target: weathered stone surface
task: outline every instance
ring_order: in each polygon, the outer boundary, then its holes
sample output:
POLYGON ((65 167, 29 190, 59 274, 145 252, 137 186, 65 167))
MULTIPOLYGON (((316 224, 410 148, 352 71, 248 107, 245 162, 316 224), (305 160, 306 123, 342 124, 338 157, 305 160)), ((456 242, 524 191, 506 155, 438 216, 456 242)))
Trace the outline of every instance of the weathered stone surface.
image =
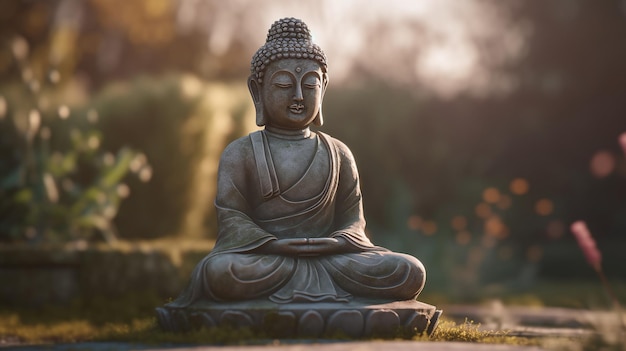
POLYGON ((329 317, 326 323, 326 333, 330 335, 342 333, 351 337, 360 337, 364 332, 363 328, 364 322, 364 317, 362 312, 357 310, 338 310, 329 317))
POLYGON ((300 318, 298 325, 297 334, 304 337, 317 337, 321 336, 324 330, 324 320, 322 316, 318 311, 311 310, 304 313, 300 318))
POLYGON ((439 314, 434 306, 412 300, 392 302, 384 302, 372 300, 360 300, 347 303, 302 303, 282 304, 274 303, 268 300, 255 300, 242 302, 220 303, 201 301, 186 308, 161 307, 157 309, 159 322, 162 328, 169 331, 177 331, 195 328, 210 327, 214 325, 228 325, 240 327, 249 327, 255 330, 262 331, 273 337, 320 337, 326 335, 335 335, 339 333, 354 337, 369 336, 392 336, 398 332, 420 333, 429 331, 428 327, 437 323, 439 314), (220 323, 212 324, 214 320, 220 323))
POLYGON ((400 320, 398 314, 392 310, 381 309, 379 310, 374 310, 369 312, 366 317, 365 328, 363 332, 364 334, 369 335, 392 336, 400 330, 400 320))
POLYGON ((296 334, 296 323, 297 325, 296 317, 294 313, 290 311, 279 311, 273 313, 271 312, 264 315, 263 322, 263 326, 266 331, 271 335, 278 337, 288 337, 296 334))
POLYGON ((297 335, 342 334, 354 337, 369 335, 390 335, 404 331, 432 332, 440 314, 434 307, 415 301, 426 281, 426 269, 416 257, 388 250, 372 243, 367 236, 358 171, 353 155, 346 145, 331 136, 310 129, 310 125, 323 126, 322 101, 329 81, 325 55, 313 40, 306 23, 294 18, 282 18, 271 26, 265 43, 254 55, 248 85, 257 115, 257 125, 265 128, 234 141, 226 147, 220 159, 216 199, 218 234, 214 250, 198 263, 191 276, 190 284, 176 299, 158 311, 163 328, 177 330, 190 320, 186 314, 202 312, 219 323, 256 328, 275 336, 297 335), (182 312, 186 319, 179 324, 177 319, 182 312), (225 304, 218 301, 239 301, 225 304))

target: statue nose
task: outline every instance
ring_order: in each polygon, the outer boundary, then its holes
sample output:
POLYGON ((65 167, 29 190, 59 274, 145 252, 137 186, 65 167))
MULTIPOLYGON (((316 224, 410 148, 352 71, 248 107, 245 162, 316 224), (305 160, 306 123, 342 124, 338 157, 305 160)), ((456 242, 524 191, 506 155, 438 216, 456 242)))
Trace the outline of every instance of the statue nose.
POLYGON ((293 100, 299 102, 303 101, 303 99, 302 88, 299 86, 296 87, 295 95, 293 96, 293 100))

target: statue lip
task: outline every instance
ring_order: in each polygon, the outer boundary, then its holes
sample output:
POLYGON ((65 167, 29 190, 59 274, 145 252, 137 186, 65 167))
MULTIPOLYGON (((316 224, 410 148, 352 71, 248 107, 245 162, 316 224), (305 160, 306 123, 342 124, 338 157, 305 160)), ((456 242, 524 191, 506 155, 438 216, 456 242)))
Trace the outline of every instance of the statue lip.
POLYGON ((301 104, 293 104, 289 106, 289 110, 293 113, 299 114, 303 112, 305 106, 301 104))

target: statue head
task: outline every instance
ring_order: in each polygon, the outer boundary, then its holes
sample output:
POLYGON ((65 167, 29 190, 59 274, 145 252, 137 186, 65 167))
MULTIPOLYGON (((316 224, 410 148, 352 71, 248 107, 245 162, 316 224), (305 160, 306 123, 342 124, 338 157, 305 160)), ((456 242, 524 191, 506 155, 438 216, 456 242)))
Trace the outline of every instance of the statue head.
POLYGON ((268 33, 266 42, 253 56, 251 64, 251 74, 248 80, 248 85, 256 110, 256 123, 260 126, 267 124, 288 129, 301 129, 311 124, 321 126, 323 122, 321 104, 328 82, 326 56, 320 48, 312 42, 312 37, 306 24, 299 19, 291 18, 285 18, 275 22, 271 27, 268 33))

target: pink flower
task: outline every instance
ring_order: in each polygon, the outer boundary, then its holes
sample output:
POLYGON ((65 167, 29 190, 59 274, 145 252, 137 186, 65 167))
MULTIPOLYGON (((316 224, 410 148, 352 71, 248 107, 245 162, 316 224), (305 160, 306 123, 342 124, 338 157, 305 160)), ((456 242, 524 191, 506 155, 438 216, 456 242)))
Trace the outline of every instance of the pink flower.
POLYGON ((626 131, 619 136, 619 143, 626 157, 626 131))
POLYGON ((575 221, 571 226, 571 230, 577 241, 579 246, 583 252, 584 255, 589 264, 597 271, 601 271, 601 254, 596 245, 595 241, 592 236, 584 221, 575 221))

